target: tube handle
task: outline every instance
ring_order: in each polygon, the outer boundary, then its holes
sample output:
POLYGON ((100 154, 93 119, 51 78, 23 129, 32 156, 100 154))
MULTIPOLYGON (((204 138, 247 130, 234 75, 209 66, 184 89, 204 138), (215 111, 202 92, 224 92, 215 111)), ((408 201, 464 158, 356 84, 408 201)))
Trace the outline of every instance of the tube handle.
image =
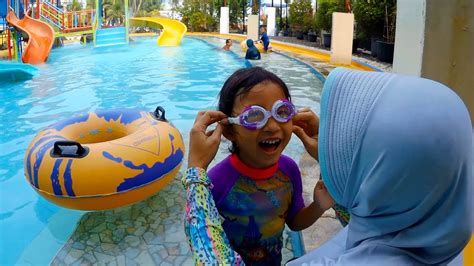
POLYGON ((56 158, 82 158, 86 156, 89 152, 89 148, 83 146, 79 143, 74 141, 56 141, 52 150, 51 151, 51 157, 56 158))
POLYGON ((165 109, 163 107, 159 106, 157 106, 154 112, 153 113, 153 114, 155 118, 156 119, 160 121, 167 122, 168 122, 166 118, 165 117, 165 109))

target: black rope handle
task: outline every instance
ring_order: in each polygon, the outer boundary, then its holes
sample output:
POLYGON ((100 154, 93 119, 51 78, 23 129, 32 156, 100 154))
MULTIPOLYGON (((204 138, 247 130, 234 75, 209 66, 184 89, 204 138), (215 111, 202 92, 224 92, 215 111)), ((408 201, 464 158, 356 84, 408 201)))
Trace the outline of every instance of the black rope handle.
POLYGON ((82 158, 86 156, 89 152, 89 150, 87 147, 83 147, 80 143, 73 141, 56 141, 52 150, 51 151, 51 157, 56 158, 60 158, 64 157, 69 158, 82 158))
POLYGON ((155 118, 156 119, 160 121, 167 122, 168 122, 166 118, 165 117, 165 111, 163 107, 159 106, 157 106, 153 114, 155 118))

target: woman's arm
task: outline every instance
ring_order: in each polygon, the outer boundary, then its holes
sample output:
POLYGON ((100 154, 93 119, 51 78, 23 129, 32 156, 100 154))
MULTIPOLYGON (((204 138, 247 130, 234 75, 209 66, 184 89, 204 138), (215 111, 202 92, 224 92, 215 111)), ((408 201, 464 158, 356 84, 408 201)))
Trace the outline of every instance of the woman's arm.
POLYGON ((221 224, 219 215, 210 191, 212 185, 206 173, 206 169, 216 154, 220 143, 223 128, 221 124, 226 122, 226 115, 218 111, 200 111, 197 116, 193 126, 190 132, 190 139, 188 161, 188 169, 182 177, 182 183, 186 191, 185 233, 196 265, 244 265, 240 256, 231 249, 221 224), (219 122, 215 130, 209 132, 207 129, 210 125, 219 122))
POLYGON ((240 255, 232 250, 221 224, 219 215, 210 191, 211 183, 207 175, 205 170, 197 167, 192 167, 187 170, 182 179, 182 183, 186 191, 185 233, 196 265, 244 265, 240 255))

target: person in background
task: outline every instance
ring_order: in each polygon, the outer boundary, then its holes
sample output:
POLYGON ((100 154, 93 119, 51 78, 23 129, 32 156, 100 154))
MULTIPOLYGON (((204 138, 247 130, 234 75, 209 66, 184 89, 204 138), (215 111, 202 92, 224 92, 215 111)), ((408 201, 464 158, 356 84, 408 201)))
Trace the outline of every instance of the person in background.
POLYGON ((265 52, 268 52, 269 47, 270 43, 270 39, 265 31, 264 33, 263 31, 262 37, 261 35, 260 41, 262 42, 263 46, 265 52))
POLYGON ((255 60, 259 60, 261 59, 261 55, 258 49, 255 45, 253 40, 249 39, 246 42, 248 49, 247 48, 245 59, 255 60))
POLYGON ((232 40, 230 39, 226 39, 225 44, 222 48, 223 50, 228 51, 231 49, 232 45, 232 40))

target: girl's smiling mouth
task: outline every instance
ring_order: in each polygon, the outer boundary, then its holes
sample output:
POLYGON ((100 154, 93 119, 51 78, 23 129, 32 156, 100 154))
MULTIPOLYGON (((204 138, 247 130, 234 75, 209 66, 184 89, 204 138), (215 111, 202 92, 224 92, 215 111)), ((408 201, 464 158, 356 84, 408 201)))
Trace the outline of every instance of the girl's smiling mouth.
POLYGON ((258 144, 259 146, 264 152, 269 153, 273 153, 277 150, 281 143, 281 139, 275 138, 273 139, 269 139, 261 141, 258 144))

